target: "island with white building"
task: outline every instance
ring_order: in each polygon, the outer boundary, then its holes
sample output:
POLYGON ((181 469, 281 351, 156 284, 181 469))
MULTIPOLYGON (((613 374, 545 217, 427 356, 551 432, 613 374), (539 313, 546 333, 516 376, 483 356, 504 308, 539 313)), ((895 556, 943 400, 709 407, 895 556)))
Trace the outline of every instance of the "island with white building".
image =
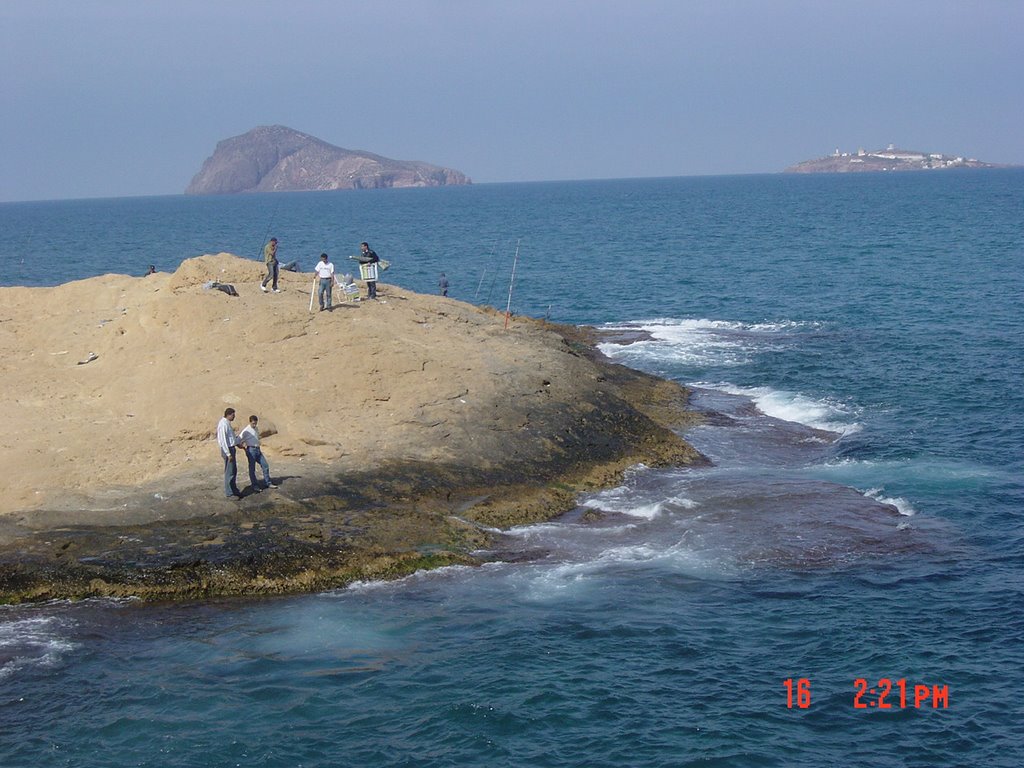
POLYGON ((837 148, 832 154, 821 158, 800 162, 785 169, 785 173, 824 173, 933 170, 957 168, 1002 168, 1015 166, 990 163, 962 156, 901 149, 891 143, 884 149, 869 151, 860 148, 855 152, 844 152, 837 148))

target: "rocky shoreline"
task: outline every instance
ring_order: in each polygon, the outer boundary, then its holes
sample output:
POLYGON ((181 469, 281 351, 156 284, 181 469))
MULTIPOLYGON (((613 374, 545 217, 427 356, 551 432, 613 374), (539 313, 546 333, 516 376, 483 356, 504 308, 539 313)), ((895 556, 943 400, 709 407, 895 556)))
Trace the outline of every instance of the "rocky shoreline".
MULTIPOLYGON (((0 603, 96 597, 128 597, 163 600, 306 592, 339 587, 356 580, 398 577, 422 568, 484 562, 481 552, 500 546, 501 528, 554 518, 574 508, 580 492, 615 485, 633 465, 674 466, 705 462, 677 433, 700 417, 687 409, 687 391, 678 385, 612 363, 596 351, 594 331, 516 318, 513 331, 485 351, 493 357, 512 344, 519 368, 536 366, 537 392, 511 396, 503 387, 481 405, 491 417, 464 420, 464 434, 449 423, 444 439, 460 441, 446 456, 426 450, 438 439, 435 428, 415 435, 423 450, 379 451, 374 461, 288 459, 287 453, 271 459, 280 488, 234 501, 219 499, 214 463, 200 471, 183 464, 176 470, 181 479, 171 497, 159 500, 145 483, 113 493, 104 512, 94 503, 103 489, 91 489, 92 505, 57 504, 0 516, 0 603)), ((459 304, 457 314, 493 327, 499 321, 494 312, 459 304)), ((416 296, 384 287, 393 304, 416 296)), ((449 315, 454 301, 424 296, 425 302, 443 302, 449 315)), ((496 376, 473 368, 482 385, 496 376)), ((388 317, 389 328, 397 332, 402 316, 388 317)), ((346 445, 357 445, 361 435, 355 431, 346 445)), ((373 306, 359 311, 382 312, 388 308, 373 306)), ((207 432, 203 449, 212 453, 207 432)), ((165 475, 161 486, 174 486, 165 475)))
MULTIPOLYGON (((595 404, 594 413, 574 425, 558 456, 541 453, 490 471, 424 462, 394 462, 369 472, 305 479, 281 478, 282 492, 245 498, 227 512, 218 509, 193 517, 177 517, 134 525, 68 525, 18 535, 0 547, 0 603, 96 597, 133 597, 151 600, 208 598, 217 596, 296 593, 336 588, 357 580, 393 578, 421 569, 457 564, 476 565, 486 560, 474 552, 495 547, 501 528, 551 519, 574 508, 579 492, 616 485, 629 467, 699 464, 704 459, 672 430, 698 418, 685 409, 686 392, 680 387, 610 363, 595 361, 624 396, 595 404)), ((211 496, 207 487, 193 492, 178 502, 199 507, 211 496)))

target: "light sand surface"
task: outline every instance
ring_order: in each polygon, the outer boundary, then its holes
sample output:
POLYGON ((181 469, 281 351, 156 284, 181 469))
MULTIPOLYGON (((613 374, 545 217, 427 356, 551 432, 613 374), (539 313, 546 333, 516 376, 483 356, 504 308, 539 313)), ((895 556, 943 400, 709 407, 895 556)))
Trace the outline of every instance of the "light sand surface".
MULTIPOLYGON (((0 377, 5 413, 0 438, 0 514, 34 528, 58 510, 53 525, 81 517, 84 522, 137 522, 159 514, 159 506, 128 509, 124 498, 142 492, 157 500, 187 490, 209 488, 211 499, 222 503, 222 471, 214 430, 226 406, 238 410, 234 426, 240 432, 251 414, 259 414, 264 450, 275 474, 362 471, 391 459, 458 462, 489 468, 499 457, 516 455, 540 439, 530 420, 553 402, 573 400, 597 384, 596 370, 539 322, 514 320, 506 330, 503 315, 446 298, 414 294, 381 282, 380 300, 337 304, 332 312, 309 311, 313 273, 281 273, 281 294, 261 292, 262 264, 224 253, 186 260, 175 273, 142 277, 107 275, 48 288, 0 288, 0 377), (236 286, 238 298, 203 286, 211 279, 236 286)), ((240 464, 239 486, 247 484, 244 459, 240 464)))

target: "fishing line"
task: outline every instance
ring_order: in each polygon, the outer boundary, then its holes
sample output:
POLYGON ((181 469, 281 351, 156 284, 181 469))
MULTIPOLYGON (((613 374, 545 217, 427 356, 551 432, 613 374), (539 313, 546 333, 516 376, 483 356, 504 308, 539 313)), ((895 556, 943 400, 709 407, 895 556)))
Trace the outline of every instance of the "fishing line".
POLYGON ((507 331, 510 315, 510 310, 516 269, 520 247, 520 241, 517 240, 516 248, 512 266, 506 310, 504 327, 507 331))
POLYGON ((266 244, 281 201, 278 199, 275 204, 271 216, 268 221, 268 225, 260 245, 257 251, 257 259, 262 258, 264 248, 266 244))
POLYGON ((477 290, 474 296, 474 302, 477 301, 485 277, 489 268, 492 266, 498 244, 498 240, 496 239, 490 251, 487 262, 481 275, 477 290))
MULTIPOLYGON (((491 296, 495 287, 497 277, 500 270, 496 268, 493 272, 486 300, 483 302, 487 306, 491 306, 491 296)), ((511 240, 506 241, 511 245, 511 240)), ((497 260, 501 258, 500 256, 497 256, 497 260)))

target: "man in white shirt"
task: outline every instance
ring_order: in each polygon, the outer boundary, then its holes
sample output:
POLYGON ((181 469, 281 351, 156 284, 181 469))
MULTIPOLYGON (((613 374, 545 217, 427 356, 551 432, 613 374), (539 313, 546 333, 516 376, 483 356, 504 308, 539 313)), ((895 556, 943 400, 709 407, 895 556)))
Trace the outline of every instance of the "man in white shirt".
POLYGON ((236 483, 237 468, 236 459, 236 449, 237 439, 231 424, 235 417, 235 410, 229 407, 225 410, 224 415, 217 425, 217 440, 224 463, 224 490, 226 498, 242 498, 236 483))
POLYGON ((251 487, 258 493, 261 489, 256 480, 255 465, 259 464, 262 470, 264 488, 277 488, 278 486, 272 482, 268 462, 261 450, 257 415, 251 415, 249 419, 249 425, 238 434, 238 442, 244 448, 248 462, 248 469, 251 487))
POLYGON ((318 292, 318 299, 320 312, 326 309, 330 310, 332 302, 331 300, 333 283, 335 268, 333 264, 326 253, 322 253, 320 259, 315 268, 315 271, 319 279, 318 292))

